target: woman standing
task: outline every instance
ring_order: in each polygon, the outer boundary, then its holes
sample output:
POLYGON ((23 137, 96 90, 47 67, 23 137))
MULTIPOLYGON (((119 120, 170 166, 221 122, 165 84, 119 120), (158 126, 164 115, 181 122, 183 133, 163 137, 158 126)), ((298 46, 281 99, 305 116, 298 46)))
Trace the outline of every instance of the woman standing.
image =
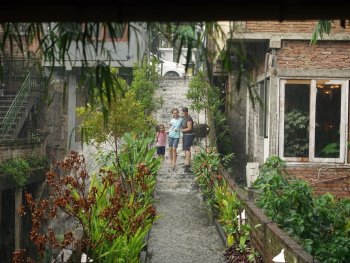
POLYGON ((169 154, 170 162, 172 165, 173 170, 175 170, 176 166, 177 156, 177 148, 179 143, 180 135, 180 131, 182 120, 179 115, 179 110, 175 107, 172 111, 173 118, 170 120, 169 125, 168 137, 169 149, 169 154))

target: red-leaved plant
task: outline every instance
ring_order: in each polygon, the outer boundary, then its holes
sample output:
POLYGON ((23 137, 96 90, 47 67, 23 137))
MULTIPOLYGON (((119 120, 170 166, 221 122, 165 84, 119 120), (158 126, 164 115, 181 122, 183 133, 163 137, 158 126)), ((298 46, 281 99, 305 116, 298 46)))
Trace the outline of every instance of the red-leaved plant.
MULTIPOLYGON (((46 173, 46 181, 49 187, 49 197, 36 202, 30 193, 24 194, 31 214, 32 224, 32 229, 30 233, 30 238, 36 246, 39 255, 43 256, 45 251, 58 252, 64 248, 73 250, 78 258, 83 252, 96 262, 113 262, 113 258, 122 258, 128 262, 133 255, 124 255, 120 249, 131 244, 138 247, 130 248, 130 250, 139 250, 144 246, 143 239, 155 219, 156 210, 150 198, 144 195, 144 192, 153 192, 149 189, 154 187, 155 177, 145 164, 137 164, 136 174, 130 175, 125 181, 125 175, 111 169, 101 169, 97 175, 90 177, 87 171, 85 158, 76 152, 72 152, 63 161, 55 163, 50 171, 46 173), (63 230, 53 226, 54 221, 65 222, 72 222, 63 230)), ((27 258, 24 249, 13 253, 13 263, 28 262, 34 262, 27 258)), ((26 213, 24 205, 20 210, 22 214, 26 213)))

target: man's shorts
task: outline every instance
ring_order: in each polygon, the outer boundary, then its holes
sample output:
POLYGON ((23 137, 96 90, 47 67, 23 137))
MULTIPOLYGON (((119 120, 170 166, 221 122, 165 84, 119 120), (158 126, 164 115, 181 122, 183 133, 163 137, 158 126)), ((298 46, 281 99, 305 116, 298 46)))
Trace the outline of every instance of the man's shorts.
POLYGON ((190 134, 186 135, 183 135, 183 150, 188 151, 191 149, 189 148, 193 145, 194 137, 195 137, 194 134, 190 134))
POLYGON ((179 138, 168 137, 168 143, 169 147, 177 148, 179 143, 179 138))

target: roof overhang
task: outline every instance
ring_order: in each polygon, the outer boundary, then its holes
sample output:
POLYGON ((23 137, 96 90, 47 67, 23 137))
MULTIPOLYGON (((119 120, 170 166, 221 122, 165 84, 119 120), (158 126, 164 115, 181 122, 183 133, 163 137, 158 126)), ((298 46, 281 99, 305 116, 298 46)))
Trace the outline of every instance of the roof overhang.
POLYGON ((0 17, 0 22, 37 22, 60 21, 71 22, 94 21, 117 21, 121 22, 130 21, 156 21, 161 22, 184 21, 217 21, 228 20, 232 21, 257 20, 277 20, 282 21, 286 20, 315 19, 349 19, 350 2, 342 0, 334 0, 331 2, 323 2, 316 0, 285 0, 281 1, 271 0, 260 1, 256 0, 247 1, 239 0, 220 0, 216 1, 188 0, 167 1, 161 0, 46 0, 29 0, 25 1, 19 0, 6 0, 1 2, 0 17))

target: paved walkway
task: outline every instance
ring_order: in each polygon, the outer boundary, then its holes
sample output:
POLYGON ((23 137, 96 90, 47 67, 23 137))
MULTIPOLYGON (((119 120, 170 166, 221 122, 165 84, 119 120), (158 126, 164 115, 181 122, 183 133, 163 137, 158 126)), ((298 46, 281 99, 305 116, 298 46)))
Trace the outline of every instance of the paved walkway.
MULTIPOLYGON (((161 218, 154 223, 150 232, 148 247, 148 258, 147 262, 152 263, 219 263, 224 262, 223 253, 225 249, 215 229, 214 225, 210 224, 205 205, 202 200, 201 195, 194 181, 194 175, 184 172, 183 164, 184 162, 184 155, 181 150, 182 146, 180 143, 178 151, 179 157, 176 171, 172 171, 168 159, 165 160, 158 174, 155 196, 157 211, 161 218)), ((185 97, 187 86, 187 82, 173 81, 168 81, 158 95, 163 95, 166 105, 162 111, 158 112, 157 120, 166 123, 171 117, 171 109, 175 107, 189 106, 188 102, 185 97)))

